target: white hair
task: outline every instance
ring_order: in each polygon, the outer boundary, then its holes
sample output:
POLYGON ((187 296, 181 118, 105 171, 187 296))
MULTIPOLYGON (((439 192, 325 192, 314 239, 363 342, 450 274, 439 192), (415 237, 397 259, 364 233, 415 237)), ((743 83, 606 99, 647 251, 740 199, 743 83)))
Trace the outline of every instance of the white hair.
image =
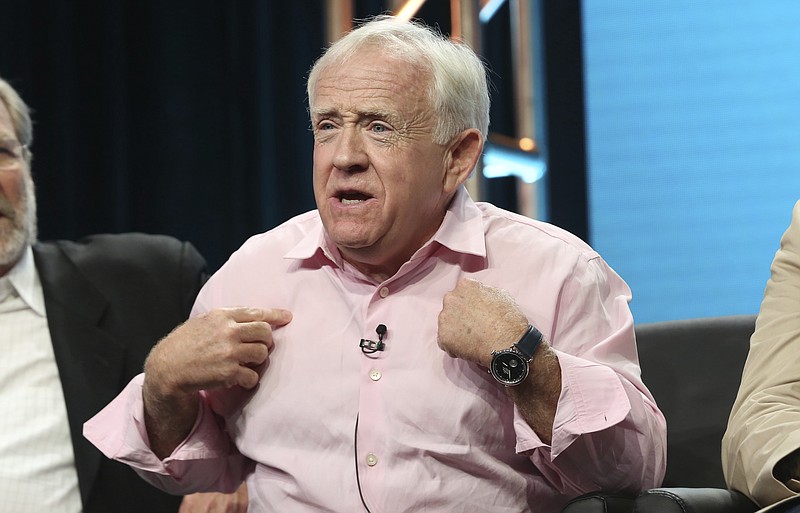
POLYGON ((433 137, 436 144, 444 144, 464 130, 474 127, 480 131, 485 140, 488 134, 490 101, 484 64, 471 48, 464 43, 451 41, 440 33, 418 22, 401 20, 384 15, 370 19, 330 46, 327 50, 314 64, 308 76, 307 89, 309 103, 313 102, 316 84, 321 72, 328 68, 341 65, 360 50, 366 47, 378 47, 382 52, 411 63, 429 76, 428 99, 436 115, 436 124, 433 137))

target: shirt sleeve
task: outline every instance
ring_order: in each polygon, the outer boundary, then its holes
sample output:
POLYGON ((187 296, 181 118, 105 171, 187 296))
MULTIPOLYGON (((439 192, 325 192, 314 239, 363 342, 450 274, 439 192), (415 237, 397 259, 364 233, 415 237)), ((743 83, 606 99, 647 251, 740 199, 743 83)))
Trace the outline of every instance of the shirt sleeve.
POLYGON ((723 470, 729 486, 746 494, 763 507, 796 494, 772 475, 777 462, 800 447, 800 396, 797 392, 800 381, 800 363, 797 356, 800 345, 800 201, 794 207, 791 224, 781 239, 780 247, 771 265, 771 276, 767 283, 739 390, 722 443, 723 470))
POLYGON ((515 426, 518 435, 517 452, 530 454, 531 460, 554 487, 566 494, 578 494, 601 489, 634 492, 661 485, 666 467, 666 423, 652 396, 641 380, 632 317, 628 304, 631 298, 629 286, 595 253, 591 258, 577 262, 570 277, 564 282, 549 339, 559 359, 562 377, 562 387, 554 423, 551 446, 544 444, 516 411, 515 426))
POLYGON ((118 396, 102 410, 84 424, 83 435, 107 457, 129 465, 148 482, 171 494, 183 494, 205 491, 231 492, 237 489, 248 472, 252 471, 253 464, 238 452, 226 434, 222 422, 211 410, 202 394, 197 419, 187 438, 166 459, 160 460, 150 449, 144 421, 142 386, 144 375, 140 374, 134 378, 118 396))

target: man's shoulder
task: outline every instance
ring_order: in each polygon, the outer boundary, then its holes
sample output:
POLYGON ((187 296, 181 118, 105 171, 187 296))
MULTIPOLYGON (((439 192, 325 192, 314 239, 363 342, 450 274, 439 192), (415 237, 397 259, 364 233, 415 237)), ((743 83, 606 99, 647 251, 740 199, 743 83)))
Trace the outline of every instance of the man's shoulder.
POLYGON ((96 234, 87 236, 75 241, 67 240, 57 240, 38 242, 33 248, 39 258, 46 258, 50 255, 59 254, 64 256, 78 267, 95 269, 101 271, 106 269, 147 268, 157 269, 183 265, 189 262, 199 267, 203 267, 205 263, 202 257, 191 243, 166 235, 131 232, 116 234, 96 234))
POLYGON ((110 257, 117 255, 125 256, 157 254, 183 251, 187 243, 169 235, 151 234, 136 232, 128 233, 108 233, 88 235, 77 240, 59 240, 43 241, 36 244, 40 246, 57 248, 72 255, 100 255, 110 257))
POLYGON ((58 241, 60 244, 89 251, 96 250, 112 250, 110 251, 137 249, 144 251, 176 251, 185 243, 172 236, 160 234, 151 234, 139 232, 130 232, 128 233, 107 233, 88 235, 76 241, 58 241))
POLYGON ((515 241, 520 244, 531 245, 536 247, 542 244, 562 246, 590 258, 598 256, 592 247, 578 236, 562 228, 548 222, 535 219, 503 209, 489 203, 478 203, 483 216, 485 229, 488 243, 491 239, 506 239, 515 241))
POLYGON ((259 247, 265 246, 269 248, 274 252, 280 253, 291 247, 310 235, 317 235, 322 228, 322 222, 317 210, 311 210, 298 215, 267 231, 255 235, 251 237, 243 244, 242 248, 246 249, 254 246, 259 247))

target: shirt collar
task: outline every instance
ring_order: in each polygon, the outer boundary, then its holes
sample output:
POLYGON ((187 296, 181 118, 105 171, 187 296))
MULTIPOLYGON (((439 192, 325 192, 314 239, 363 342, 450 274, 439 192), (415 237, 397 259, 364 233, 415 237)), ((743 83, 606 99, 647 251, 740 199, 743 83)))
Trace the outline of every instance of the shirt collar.
POLYGON ((486 256, 486 251, 483 218, 482 212, 471 198, 466 188, 462 186, 456 193, 449 207, 442 224, 432 239, 453 252, 474 255, 482 258, 486 256))
POLYGON ((45 316, 45 307, 42 286, 35 265, 32 249, 29 245, 23 253, 22 257, 18 263, 11 269, 7 275, 12 285, 22 300, 35 312, 41 316, 45 316))
MULTIPOLYGON (((452 200, 441 225, 430 241, 422 247, 428 246, 434 241, 454 252, 474 255, 485 258, 486 252, 482 212, 471 198, 465 187, 461 186, 457 191, 452 200)), ((309 259, 321 252, 330 260, 341 268, 342 264, 341 255, 332 242, 327 238, 321 221, 297 244, 284 255, 285 258, 302 260, 309 259)))
POLYGON ((334 255, 338 256, 338 251, 332 243, 329 245, 334 249, 333 253, 328 250, 329 247, 322 222, 316 223, 297 244, 284 255, 284 258, 302 260, 310 259, 316 255, 318 251, 322 251, 331 261, 338 262, 334 255))

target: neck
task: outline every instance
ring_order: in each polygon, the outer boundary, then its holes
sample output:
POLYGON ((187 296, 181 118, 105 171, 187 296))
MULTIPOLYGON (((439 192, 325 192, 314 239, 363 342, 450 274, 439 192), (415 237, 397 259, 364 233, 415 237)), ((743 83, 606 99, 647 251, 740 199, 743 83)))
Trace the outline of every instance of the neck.
POLYGON ((389 262, 381 263, 372 259, 367 255, 362 254, 359 250, 354 250, 347 248, 339 248, 342 258, 363 274, 367 276, 376 283, 380 283, 392 277, 400 268, 407 259, 403 259, 397 263, 393 263, 389 262))
POLYGON ((427 229, 423 228, 416 236, 407 241, 401 246, 396 241, 393 245, 384 238, 369 246, 355 248, 351 247, 337 246, 342 258, 362 273, 370 278, 376 283, 380 283, 394 276, 405 263, 410 260, 415 253, 429 242, 440 228, 447 211, 447 206, 453 198, 449 197, 447 201, 434 221, 428 224, 427 229))

